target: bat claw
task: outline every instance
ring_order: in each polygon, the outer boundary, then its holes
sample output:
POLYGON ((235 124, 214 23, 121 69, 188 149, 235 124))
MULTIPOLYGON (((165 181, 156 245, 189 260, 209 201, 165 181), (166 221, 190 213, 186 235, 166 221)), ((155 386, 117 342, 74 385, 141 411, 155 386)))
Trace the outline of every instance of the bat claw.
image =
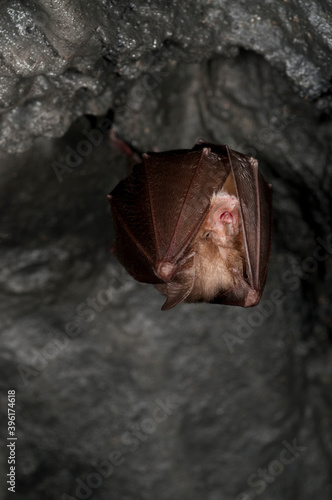
POLYGON ((245 307, 251 307, 257 305, 259 301, 261 296, 261 292, 254 289, 250 289, 245 299, 244 306, 245 307))
POLYGON ((165 282, 167 282, 171 279, 175 269, 176 269, 176 266, 170 262, 166 261, 160 261, 156 264, 155 268, 155 272, 157 276, 165 282))

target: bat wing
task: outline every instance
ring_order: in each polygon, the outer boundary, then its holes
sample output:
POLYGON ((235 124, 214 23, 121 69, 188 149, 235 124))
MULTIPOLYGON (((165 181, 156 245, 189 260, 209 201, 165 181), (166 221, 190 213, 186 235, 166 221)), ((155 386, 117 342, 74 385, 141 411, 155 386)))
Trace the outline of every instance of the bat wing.
POLYGON ((111 194, 110 199, 116 234, 116 253, 120 261, 131 275, 139 281, 155 284, 170 282, 178 270, 177 264, 183 256, 194 239, 209 209, 210 198, 214 191, 221 189, 230 171, 231 166, 228 160, 222 168, 222 158, 208 147, 202 145, 192 150, 170 151, 166 153, 151 153, 143 155, 143 162, 134 167, 133 173, 126 179, 120 182, 111 194))
POLYGON ((178 267, 175 275, 171 282, 168 282, 157 286, 160 292, 166 296, 166 300, 161 309, 162 311, 168 310, 185 301, 192 291, 196 279, 195 268, 195 255, 192 255, 186 262, 178 267))
POLYGON ((271 246, 272 229, 272 188, 264 179, 258 170, 258 163, 256 159, 228 150, 230 164, 238 199, 239 199, 242 224, 243 241, 245 254, 245 277, 239 277, 238 284, 232 289, 219 295, 213 302, 248 307, 256 305, 259 301, 266 281, 267 269, 271 246))

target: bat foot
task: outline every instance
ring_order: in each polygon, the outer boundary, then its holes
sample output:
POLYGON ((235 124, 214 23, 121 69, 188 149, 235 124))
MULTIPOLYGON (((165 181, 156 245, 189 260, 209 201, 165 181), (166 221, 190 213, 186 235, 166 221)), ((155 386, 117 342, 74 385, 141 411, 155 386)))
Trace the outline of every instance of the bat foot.
POLYGON ((114 128, 112 128, 109 133, 110 141, 112 147, 115 152, 119 154, 125 154, 128 158, 132 164, 140 163, 142 158, 138 151, 137 151, 130 145, 120 138, 117 134, 114 128))

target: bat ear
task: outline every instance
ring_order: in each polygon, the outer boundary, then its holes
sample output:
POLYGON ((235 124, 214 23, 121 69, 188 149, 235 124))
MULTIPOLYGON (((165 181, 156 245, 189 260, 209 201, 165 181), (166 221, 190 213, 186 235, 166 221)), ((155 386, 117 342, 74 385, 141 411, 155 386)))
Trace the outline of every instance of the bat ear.
POLYGON ((161 309, 163 311, 168 310, 174 307, 185 300, 190 294, 193 288, 196 276, 195 275, 195 267, 194 256, 192 256, 179 270, 171 281, 162 285, 162 289, 163 293, 167 296, 167 300, 163 305, 161 309))

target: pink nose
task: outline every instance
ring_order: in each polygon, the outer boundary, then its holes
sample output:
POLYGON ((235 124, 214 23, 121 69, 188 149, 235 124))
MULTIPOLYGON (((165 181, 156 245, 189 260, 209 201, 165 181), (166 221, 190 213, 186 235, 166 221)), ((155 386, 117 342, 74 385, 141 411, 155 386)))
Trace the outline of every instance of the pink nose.
POLYGON ((229 224, 233 222, 233 216, 231 212, 226 212, 228 211, 224 212, 220 215, 220 222, 225 224, 229 224))

